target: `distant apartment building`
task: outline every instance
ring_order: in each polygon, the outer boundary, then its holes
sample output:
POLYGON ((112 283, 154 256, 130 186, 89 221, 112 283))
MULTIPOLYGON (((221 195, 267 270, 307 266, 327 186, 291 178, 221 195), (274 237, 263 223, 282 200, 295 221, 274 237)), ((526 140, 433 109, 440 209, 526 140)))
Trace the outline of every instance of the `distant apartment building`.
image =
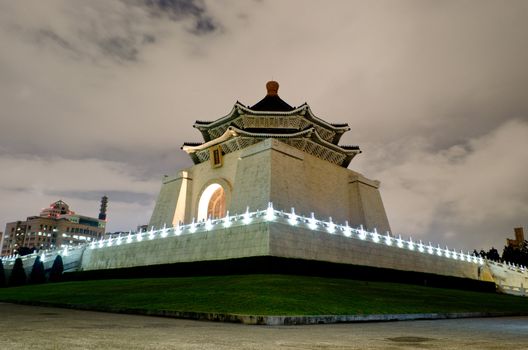
POLYGON ((44 208, 38 216, 30 216, 24 221, 16 221, 7 223, 5 230, 4 239, 0 251, 2 256, 17 254, 22 249, 48 249, 76 245, 98 239, 104 236, 106 221, 78 214, 70 210, 69 206, 61 200, 51 204, 48 208, 44 208))

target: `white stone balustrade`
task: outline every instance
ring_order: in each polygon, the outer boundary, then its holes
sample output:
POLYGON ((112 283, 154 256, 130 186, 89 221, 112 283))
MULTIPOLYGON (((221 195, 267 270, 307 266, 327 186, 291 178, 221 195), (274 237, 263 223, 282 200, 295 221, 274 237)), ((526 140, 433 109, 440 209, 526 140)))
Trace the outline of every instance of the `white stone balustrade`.
MULTIPOLYGON (((147 240, 163 239, 174 236, 189 235, 201 232, 266 222, 276 222, 292 226, 301 227, 324 234, 335 235, 341 235, 349 239, 355 239, 368 242, 373 244, 391 246, 398 249, 413 251, 420 254, 433 256, 437 258, 457 260, 462 262, 480 265, 488 264, 504 270, 514 271, 528 277, 528 269, 523 266, 518 266, 506 262, 500 263, 488 260, 459 251, 441 248, 438 243, 435 247, 432 243, 425 244, 420 241, 414 241, 411 237, 404 239, 399 234, 397 238, 388 233, 380 234, 374 229, 372 232, 365 230, 362 226, 358 228, 351 228, 347 222, 343 225, 333 222, 331 217, 326 220, 318 220, 313 212, 307 217, 296 213, 293 207, 288 213, 281 210, 274 209, 272 203, 269 203, 268 208, 251 212, 248 207, 244 213, 232 215, 228 212, 224 218, 203 220, 197 222, 194 218, 190 224, 169 227, 165 226, 157 231, 152 228, 148 231, 134 233, 130 231, 127 235, 114 238, 103 239, 75 247, 70 247, 46 251, 42 251, 21 257, 23 261, 34 260, 38 254, 44 262, 54 259, 57 255, 66 256, 71 253, 86 249, 103 249, 110 247, 138 243, 147 240)), ((6 269, 10 269, 18 256, 2 257, 3 264, 6 269)))

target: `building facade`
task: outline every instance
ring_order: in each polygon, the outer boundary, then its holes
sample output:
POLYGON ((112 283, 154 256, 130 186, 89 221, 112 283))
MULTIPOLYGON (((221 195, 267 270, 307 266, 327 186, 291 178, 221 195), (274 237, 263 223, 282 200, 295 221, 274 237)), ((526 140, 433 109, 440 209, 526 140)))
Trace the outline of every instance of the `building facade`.
POLYGON ((523 227, 517 227, 515 229, 514 227, 514 232, 515 238, 513 239, 506 238, 506 246, 515 248, 516 249, 520 249, 525 241, 524 232, 523 227))
POLYGON ((61 200, 52 203, 49 207, 43 209, 38 216, 33 216, 27 217, 25 221, 18 221, 7 223, 5 230, 5 235, 1 250, 1 255, 5 256, 20 253, 22 249, 26 250, 59 248, 63 246, 72 246, 88 242, 99 239, 104 236, 106 221, 78 214, 70 210, 69 206, 61 200))
POLYGON ((214 121, 196 121, 194 127, 202 133, 203 143, 185 143, 182 148, 192 159, 194 166, 163 178, 162 187, 149 226, 154 228, 223 217, 228 213, 234 214, 245 212, 249 206, 250 210, 264 209, 271 201, 275 207, 288 209, 292 207, 302 213, 316 212, 327 217, 331 216, 334 221, 381 232, 391 232, 379 191, 380 183, 348 168, 353 158, 361 152, 359 146, 344 146, 339 144, 341 136, 351 128, 345 123, 330 123, 314 115, 307 103, 296 108, 289 105, 278 96, 278 82, 267 82, 267 94, 261 101, 250 107, 237 102, 229 114, 214 121))

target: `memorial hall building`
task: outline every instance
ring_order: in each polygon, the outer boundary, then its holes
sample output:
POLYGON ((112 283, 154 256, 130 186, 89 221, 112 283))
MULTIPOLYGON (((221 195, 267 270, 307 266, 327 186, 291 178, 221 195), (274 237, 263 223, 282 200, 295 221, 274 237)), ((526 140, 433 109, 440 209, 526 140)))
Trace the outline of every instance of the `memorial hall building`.
POLYGON ((266 84, 267 94, 263 99, 249 107, 237 101, 228 115, 212 121, 196 121, 194 126, 201 134, 203 142, 186 142, 182 148, 191 158, 194 165, 173 175, 164 177, 161 190, 148 227, 158 228, 205 220, 225 217, 227 213, 238 214, 245 212, 249 206, 250 210, 265 209, 270 202, 277 208, 289 211, 293 206, 297 212, 307 214, 315 212, 324 217, 331 217, 336 222, 370 230, 376 229, 383 233, 391 231, 379 191, 380 183, 348 168, 354 157, 362 152, 357 145, 340 145, 340 138, 351 129, 347 123, 332 123, 314 115, 307 103, 295 108, 278 96, 279 83, 271 81, 266 84))

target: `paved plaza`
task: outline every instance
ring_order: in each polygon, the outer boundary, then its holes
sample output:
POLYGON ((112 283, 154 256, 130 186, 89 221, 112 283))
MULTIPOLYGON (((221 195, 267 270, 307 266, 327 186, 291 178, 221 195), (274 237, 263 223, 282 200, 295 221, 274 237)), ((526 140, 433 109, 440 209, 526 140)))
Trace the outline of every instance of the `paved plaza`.
POLYGON ((492 318, 428 321, 417 321, 300 326, 251 326, 235 324, 193 321, 154 317, 114 314, 53 308, 35 307, 0 303, 0 350, 32 349, 218 349, 436 349, 528 349, 528 317, 492 318))

